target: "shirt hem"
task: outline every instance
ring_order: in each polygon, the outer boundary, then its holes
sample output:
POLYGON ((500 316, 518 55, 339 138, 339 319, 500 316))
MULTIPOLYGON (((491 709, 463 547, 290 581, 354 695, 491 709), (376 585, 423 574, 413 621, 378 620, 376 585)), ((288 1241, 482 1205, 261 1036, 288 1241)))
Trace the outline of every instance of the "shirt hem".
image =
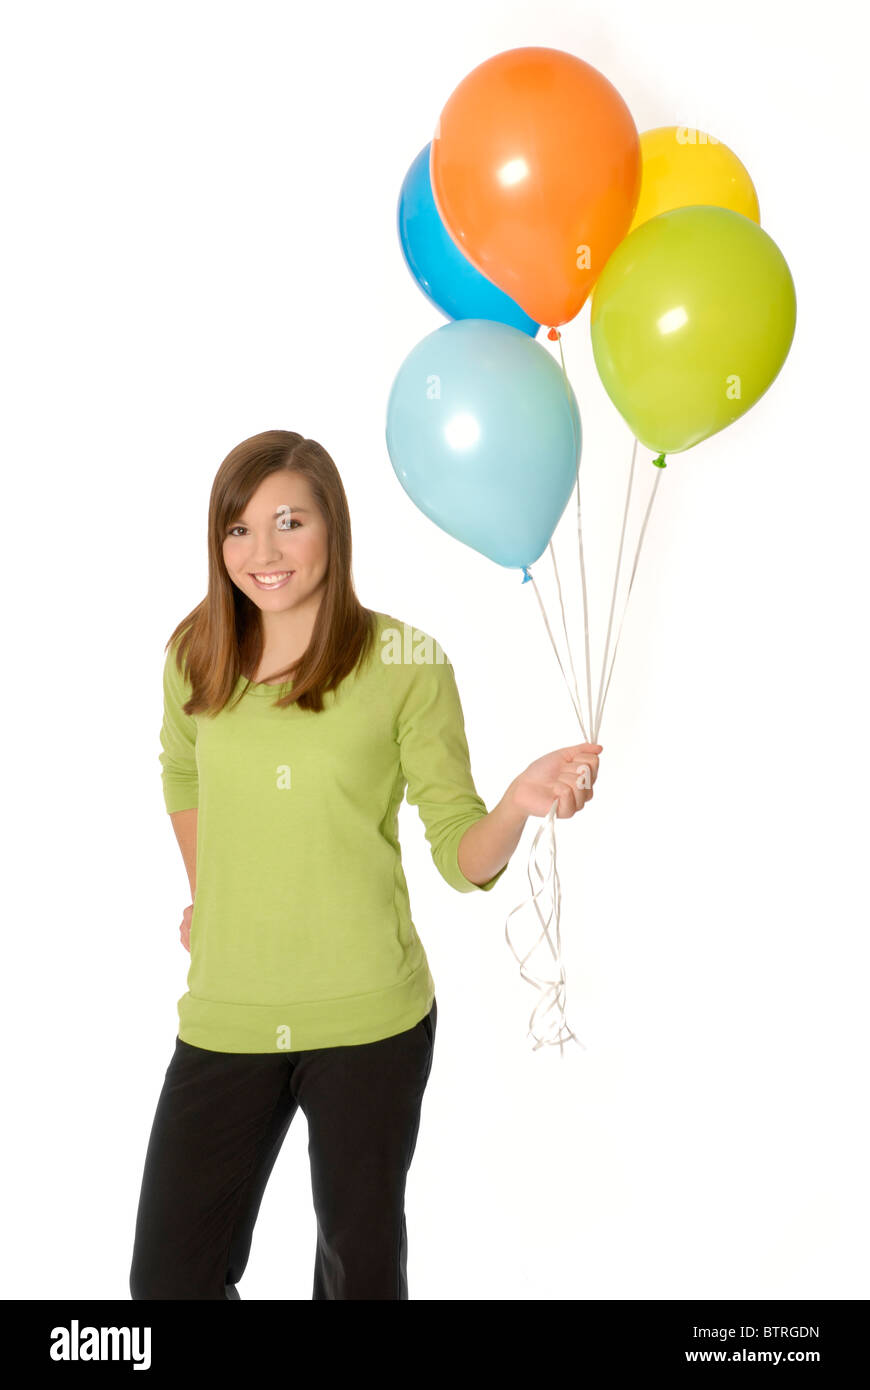
POLYGON ((426 959, 409 978, 384 990, 329 1000, 267 1004, 250 1004, 211 1000, 185 993, 177 1002, 179 1023, 178 1037, 187 1044, 215 1052, 252 1053, 296 1052, 335 1046, 352 1046, 377 1041, 412 1028, 430 1011, 436 991, 426 959))

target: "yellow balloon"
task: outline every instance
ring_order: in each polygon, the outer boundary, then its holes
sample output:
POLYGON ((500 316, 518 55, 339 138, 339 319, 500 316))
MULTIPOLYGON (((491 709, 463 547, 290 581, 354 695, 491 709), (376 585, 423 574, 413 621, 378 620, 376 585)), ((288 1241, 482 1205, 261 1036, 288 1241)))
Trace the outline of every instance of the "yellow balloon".
POLYGON ((731 149, 710 135, 689 127, 667 126, 641 133, 642 179, 639 199, 629 233, 642 223, 663 212, 679 207, 694 205, 716 205, 732 209, 760 225, 759 203, 753 184, 747 170, 731 149))

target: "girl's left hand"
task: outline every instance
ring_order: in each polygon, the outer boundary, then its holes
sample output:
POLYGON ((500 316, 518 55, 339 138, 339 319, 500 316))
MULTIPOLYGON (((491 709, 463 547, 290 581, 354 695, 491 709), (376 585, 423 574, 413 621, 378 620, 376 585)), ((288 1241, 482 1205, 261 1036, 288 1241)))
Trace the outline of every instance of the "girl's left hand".
POLYGON ((513 804, 526 815, 547 816, 554 801, 558 799, 557 818, 568 818, 580 811, 593 795, 592 785, 597 777, 599 762, 598 754, 604 749, 601 744, 583 743, 546 754, 531 764, 514 782, 511 794, 513 804))

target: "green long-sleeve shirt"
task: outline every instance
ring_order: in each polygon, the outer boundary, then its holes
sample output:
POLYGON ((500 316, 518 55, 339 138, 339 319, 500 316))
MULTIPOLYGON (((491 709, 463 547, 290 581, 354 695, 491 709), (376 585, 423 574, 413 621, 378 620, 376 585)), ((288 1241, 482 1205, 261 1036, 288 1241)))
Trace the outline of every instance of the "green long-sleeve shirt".
MULTIPOLYGON (((472 780, 463 715, 452 666, 436 640, 387 614, 377 613, 376 641, 370 657, 324 697, 323 711, 275 707, 279 686, 253 683, 236 706, 212 716, 182 713, 191 689, 170 646, 164 666, 164 718, 161 732, 163 793, 168 814, 197 806, 196 884, 186 993, 178 1000, 179 1038, 195 1046, 222 1052, 262 1053, 367 1043, 410 1029, 429 1011, 436 989, 412 919, 398 836, 398 809, 404 796, 419 809, 435 864, 446 881, 460 892, 478 888, 459 870, 458 847, 465 830, 488 812, 472 780)), ((504 867, 481 888, 489 892, 505 871, 504 867)))

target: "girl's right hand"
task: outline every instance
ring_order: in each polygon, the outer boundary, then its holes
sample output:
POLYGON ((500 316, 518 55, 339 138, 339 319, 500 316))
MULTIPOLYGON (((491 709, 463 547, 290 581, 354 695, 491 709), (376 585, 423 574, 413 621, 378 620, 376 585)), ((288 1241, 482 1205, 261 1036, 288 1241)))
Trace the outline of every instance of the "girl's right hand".
POLYGON ((182 923, 180 929, 180 938, 183 945, 190 952, 190 930, 193 911, 193 904, 190 905, 184 909, 182 923))

